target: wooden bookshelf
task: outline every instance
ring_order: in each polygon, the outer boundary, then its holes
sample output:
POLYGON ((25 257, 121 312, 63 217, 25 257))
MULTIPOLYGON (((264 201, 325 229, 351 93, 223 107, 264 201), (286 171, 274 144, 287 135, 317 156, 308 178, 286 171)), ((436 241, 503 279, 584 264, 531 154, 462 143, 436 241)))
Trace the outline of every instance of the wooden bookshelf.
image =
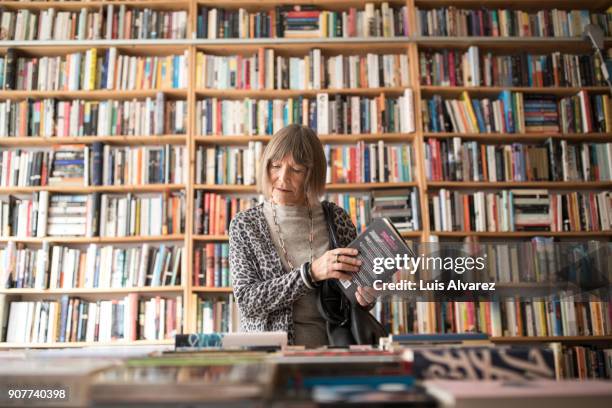
POLYGON ((331 95, 357 95, 367 97, 374 97, 382 94, 389 95, 398 95, 404 92, 406 88, 400 87, 389 87, 385 88, 345 88, 329 89, 307 90, 220 90, 198 89, 195 91, 197 96, 203 98, 208 97, 212 97, 228 99, 245 98, 253 98, 272 99, 296 97, 301 96, 313 98, 320 93, 327 93, 331 95))
MULTIPOLYGON (((428 241, 433 235, 450 241, 473 237, 497 240, 528 239, 535 236, 611 240, 612 231, 578 232, 433 232, 433 219, 429 212, 428 197, 439 188, 456 189, 542 188, 563 190, 612 189, 612 182, 435 182, 426 180, 424 142, 429 138, 446 139, 455 137, 489 143, 536 142, 550 138, 575 142, 612 142, 612 133, 527 133, 513 134, 491 133, 424 133, 420 102, 436 94, 454 98, 465 91, 472 95, 492 96, 506 90, 528 93, 546 93, 560 97, 574 95, 583 89, 599 94, 608 92, 606 87, 451 87, 419 85, 419 51, 423 49, 466 49, 473 44, 504 55, 521 50, 547 53, 556 50, 567 52, 590 52, 590 45, 580 38, 470 37, 425 37, 416 35, 416 7, 429 9, 451 5, 461 8, 508 7, 508 1, 456 0, 389 0, 391 6, 408 6, 412 35, 408 37, 384 38, 320 38, 196 39, 195 31, 198 6, 237 8, 243 7, 250 11, 272 9, 279 4, 314 4, 328 10, 345 10, 350 7, 362 8, 368 1, 380 5, 383 1, 353 0, 182 0, 132 0, 69 2, 51 2, 43 1, 17 2, 0 0, 0 5, 7 10, 27 9, 37 11, 53 7, 58 10, 102 9, 110 4, 158 10, 188 10, 187 38, 150 40, 0 41, 0 54, 4 54, 9 47, 17 49, 19 55, 38 56, 54 56, 96 48, 102 50, 117 46, 119 53, 139 56, 181 54, 187 51, 189 58, 189 86, 183 89, 109 90, 79 91, 28 91, 0 90, 0 100, 13 100, 54 98, 72 100, 125 100, 153 98, 161 91, 168 100, 186 100, 188 105, 186 134, 119 136, 52 137, 0 137, 0 148, 37 148, 65 144, 92 144, 98 142, 116 146, 165 145, 185 146, 188 152, 189 176, 185 184, 77 187, 66 186, 32 187, 0 187, 0 194, 28 194, 40 191, 59 193, 141 193, 184 190, 187 202, 184 233, 163 236, 107 237, 47 237, 41 238, 0 237, 0 247, 10 242, 36 246, 45 243, 70 245, 109 244, 132 246, 147 242, 182 244, 186 251, 180 286, 165 287, 89 289, 2 289, 0 293, 27 299, 45 296, 78 295, 93 297, 115 296, 137 293, 145 295, 183 296, 183 332, 195 332, 195 306, 192 295, 226 296, 233 291, 229 287, 214 288, 193 286, 194 252, 203 244, 228 242, 228 235, 197 235, 193 233, 195 191, 229 194, 256 194, 256 186, 195 184, 195 154, 198 146, 245 145, 252 141, 268 143, 272 135, 196 135, 196 101, 206 98, 241 99, 279 99, 305 97, 312 98, 319 93, 372 97, 401 95, 405 89, 413 89, 416 131, 412 133, 322 134, 318 136, 324 144, 353 144, 359 142, 413 143, 416 162, 414 181, 403 183, 375 183, 329 184, 326 189, 339 192, 350 191, 362 192, 394 188, 418 188, 422 230, 401 233, 408 240, 428 241), (224 90, 196 88, 195 56, 199 52, 220 55, 253 55, 259 48, 270 48, 282 56, 304 56, 310 49, 320 48, 325 55, 363 55, 369 53, 400 53, 409 55, 410 83, 408 87, 299 90, 224 90)), ((579 8, 600 10, 608 6, 608 1, 545 0, 535 3, 528 0, 512 0, 509 7, 526 9, 579 8)), ((171 340, 152 341, 140 340, 135 342, 22 344, 0 343, 0 348, 48 348, 120 345, 171 345, 171 340)), ((544 342, 610 342, 612 336, 575 336, 571 337, 496 337, 491 340, 498 343, 544 342)), ((606 46, 612 46, 612 38, 606 38, 606 46)))
POLYGON ((93 136, 71 137, 51 137, 47 138, 43 137, 0 137, 0 146, 5 147, 45 147, 66 144, 91 144, 99 142, 111 145, 151 145, 168 144, 177 145, 186 144, 187 139, 187 135, 167 135, 163 136, 93 136))
POLYGON ((514 336, 510 337, 506 336, 496 337, 491 337, 491 341, 495 343, 535 343, 550 342, 573 343, 596 343, 600 342, 604 343, 608 343, 612 342, 612 336, 608 335, 604 336, 523 336, 514 336))
POLYGON ((64 186, 60 185, 56 186, 24 187, 0 187, 0 194, 9 194, 30 193, 44 191, 48 191, 54 193, 81 193, 85 194, 98 192, 115 193, 134 193, 157 192, 183 190, 186 186, 183 184, 147 184, 143 185, 118 185, 81 187, 77 186, 64 186))
MULTIPOLYGON (((360 141, 369 142, 376 142, 380 140, 392 143, 401 143, 412 142, 414 138, 414 134, 391 133, 379 133, 377 134, 356 134, 318 135, 322 143, 340 143, 347 144, 356 143, 360 141)), ((228 145, 233 144, 245 144, 252 141, 255 142, 259 141, 265 143, 269 142, 271 135, 259 136, 214 136, 195 136, 195 141, 200 144, 228 145)))
POLYGON ((2 95, 3 99, 17 99, 22 100, 27 98, 40 99, 52 98, 71 99, 103 100, 110 99, 118 99, 123 100, 153 98, 160 92, 173 99, 185 99, 187 95, 187 90, 177 89, 155 89, 151 90, 99 90, 87 91, 83 90, 75 91, 13 91, 3 90, 2 95))
MULTIPOLYGON (((328 191, 339 191, 364 190, 394 188, 400 188, 415 187, 419 184, 416 182, 387 182, 383 183, 367 183, 327 184, 326 189, 328 191)), ((216 185, 196 184, 193 188, 203 190, 229 192, 232 193, 256 193, 257 189, 256 186, 248 185, 216 185)))
POLYGON ((150 294, 179 293, 183 291, 182 286, 157 286, 153 287, 136 287, 114 288, 74 288, 42 289, 4 289, 0 290, 0 294, 15 295, 38 295, 42 296, 57 295, 95 295, 124 294, 134 293, 145 294, 150 294))
POLYGON ((440 237, 458 238, 471 237, 494 238, 527 238, 539 236, 565 238, 577 238, 612 237, 612 230, 610 231, 575 232, 569 231, 558 232, 542 231, 525 231, 503 232, 486 232, 464 231, 444 231, 442 232, 430 230, 431 235, 436 235, 440 237))
POLYGON ((106 244, 110 244, 114 243, 119 244, 124 244, 145 242, 184 241, 185 239, 185 234, 175 234, 171 235, 149 236, 106 237, 64 237, 60 236, 46 237, 0 237, 0 243, 12 241, 25 243, 42 244, 43 242, 69 244, 89 244, 93 243, 106 244))
POLYGON ((442 132, 438 133, 424 132, 424 138, 438 138, 443 139, 457 137, 468 140, 475 140, 483 142, 507 142, 511 140, 518 142, 526 142, 543 141, 547 139, 561 139, 576 142, 604 142, 612 140, 612 133, 567 133, 563 134, 559 133, 456 133, 442 132))
POLYGON ((507 181, 493 182, 454 181, 428 181, 428 187, 437 188, 446 188, 487 189, 518 188, 558 189, 565 189, 569 190, 582 189, 593 189, 612 188, 612 182, 604 181, 606 182, 548 182, 511 182, 507 181))
POLYGON ((471 95, 496 95, 505 90, 516 92, 539 94, 549 94, 559 96, 569 96, 577 94, 580 90, 586 90, 590 92, 601 93, 609 92, 609 87, 553 87, 486 87, 432 86, 421 85, 421 92, 426 95, 438 94, 447 97, 452 97, 457 96, 463 92, 467 92, 471 95))
POLYGON ((108 342, 64 342, 42 343, 0 343, 0 349, 11 349, 16 348, 21 349, 28 348, 35 349, 58 348, 69 348, 92 347, 124 346, 158 346, 165 345, 170 346, 174 345, 174 339, 165 339, 163 340, 146 340, 126 341, 120 340, 108 342))
POLYGON ((232 293, 233 289, 230 287, 194 287, 193 286, 192 291, 196 293, 213 293, 213 294, 217 293, 221 294, 226 293, 232 293))

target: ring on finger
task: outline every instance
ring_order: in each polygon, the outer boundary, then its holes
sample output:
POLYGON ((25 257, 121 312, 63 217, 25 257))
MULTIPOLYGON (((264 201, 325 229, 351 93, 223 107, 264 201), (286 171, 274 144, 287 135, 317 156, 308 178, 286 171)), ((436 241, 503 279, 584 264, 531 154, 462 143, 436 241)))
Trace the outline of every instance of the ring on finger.
POLYGON ((334 255, 336 256, 335 261, 335 263, 339 263, 339 256, 341 256, 337 253, 334 255))

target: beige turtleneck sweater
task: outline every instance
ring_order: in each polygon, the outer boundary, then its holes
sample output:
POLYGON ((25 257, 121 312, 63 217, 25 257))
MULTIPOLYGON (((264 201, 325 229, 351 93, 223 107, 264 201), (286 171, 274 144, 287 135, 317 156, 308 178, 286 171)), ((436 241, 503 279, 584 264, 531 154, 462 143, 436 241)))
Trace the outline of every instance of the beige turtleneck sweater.
MULTIPOLYGON (((309 237, 311 226, 307 206, 297 206, 275 205, 278 222, 287 253, 294 267, 297 268, 305 262, 310 261, 310 252, 309 237)), ((293 304, 293 318, 295 330, 295 345, 304 345, 309 348, 322 346, 328 344, 325 321, 321 316, 317 308, 316 290, 310 290, 293 304)), ((324 254, 329 248, 329 237, 322 207, 319 203, 312 208, 314 235, 312 250, 312 260, 316 259, 324 254)), ((284 269, 287 273, 290 268, 282 250, 276 226, 273 219, 272 205, 267 199, 263 206, 264 215, 270 230, 273 242, 280 257, 284 269)))

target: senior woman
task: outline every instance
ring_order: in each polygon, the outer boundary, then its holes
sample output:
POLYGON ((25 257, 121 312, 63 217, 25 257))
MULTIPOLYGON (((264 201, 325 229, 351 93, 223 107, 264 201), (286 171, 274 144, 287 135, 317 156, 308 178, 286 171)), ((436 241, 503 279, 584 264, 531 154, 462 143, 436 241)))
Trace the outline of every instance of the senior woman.
MULTIPOLYGON (((320 198, 324 192, 327 167, 322 144, 312 129, 298 125, 289 125, 276 133, 263 152, 260 168, 258 186, 265 199, 263 203, 237 214, 230 224, 229 261, 234 293, 240 310, 242 331, 287 331, 290 344, 318 347, 328 344, 326 324, 317 307, 317 283, 327 279, 348 279, 359 270, 360 261, 356 259, 357 249, 344 248, 356 237, 356 230, 350 218, 342 208, 330 203, 340 248, 330 249, 329 235, 320 198)), ((374 299, 371 292, 359 289, 356 297, 360 305, 367 307, 374 299)))

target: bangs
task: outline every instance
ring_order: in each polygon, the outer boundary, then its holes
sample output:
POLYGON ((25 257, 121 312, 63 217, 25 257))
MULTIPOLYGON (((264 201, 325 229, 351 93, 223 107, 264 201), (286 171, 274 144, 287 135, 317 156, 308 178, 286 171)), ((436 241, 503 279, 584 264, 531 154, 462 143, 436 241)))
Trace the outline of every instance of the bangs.
POLYGON ((296 164, 302 165, 308 168, 312 166, 313 162, 313 153, 312 144, 303 128, 293 132, 289 132, 283 137, 274 138, 270 143, 271 153, 268 164, 282 160, 288 156, 292 157, 296 164))

